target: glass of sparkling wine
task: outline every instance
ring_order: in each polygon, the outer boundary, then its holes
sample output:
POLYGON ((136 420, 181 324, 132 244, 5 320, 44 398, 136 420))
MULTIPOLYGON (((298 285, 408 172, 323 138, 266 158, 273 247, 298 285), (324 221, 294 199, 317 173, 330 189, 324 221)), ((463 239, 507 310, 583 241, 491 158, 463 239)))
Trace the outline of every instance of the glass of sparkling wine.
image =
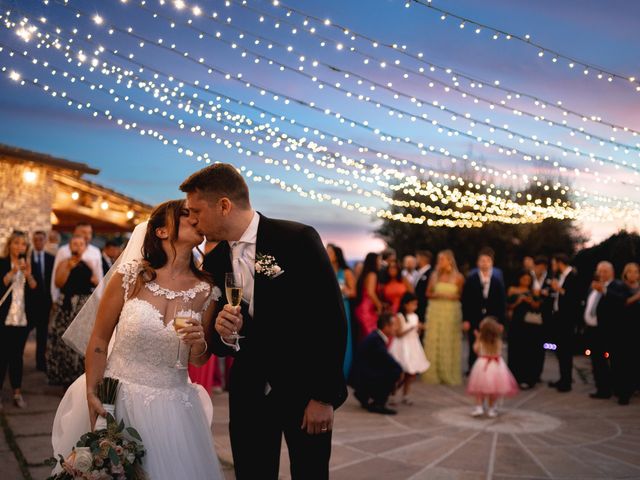
POLYGON ((181 362, 181 347, 182 341, 180 337, 180 330, 188 326, 193 317, 192 300, 187 297, 183 297, 176 302, 176 306, 174 318, 174 328, 178 336, 178 349, 175 366, 176 369, 187 369, 188 367, 181 362))
MULTIPOLYGON (((233 273, 235 272, 225 273, 225 291, 228 303, 234 307, 240 306, 243 296, 243 278, 241 272, 233 273)), ((236 342, 240 339, 245 337, 240 336, 236 330, 230 338, 235 340, 236 342)))

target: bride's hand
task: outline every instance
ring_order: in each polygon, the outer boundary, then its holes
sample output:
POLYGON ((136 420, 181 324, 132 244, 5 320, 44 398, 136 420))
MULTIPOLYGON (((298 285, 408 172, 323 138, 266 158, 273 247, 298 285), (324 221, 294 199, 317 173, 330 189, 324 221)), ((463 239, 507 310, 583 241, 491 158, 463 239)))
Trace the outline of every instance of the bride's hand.
POLYGON ((91 430, 95 429, 95 425, 98 415, 105 417, 107 413, 102 403, 94 392, 87 393, 87 398, 89 411, 91 430))
POLYGON ((203 326, 198 322, 190 321, 188 326, 180 329, 178 332, 183 342, 188 345, 192 346, 204 343, 205 337, 203 326))

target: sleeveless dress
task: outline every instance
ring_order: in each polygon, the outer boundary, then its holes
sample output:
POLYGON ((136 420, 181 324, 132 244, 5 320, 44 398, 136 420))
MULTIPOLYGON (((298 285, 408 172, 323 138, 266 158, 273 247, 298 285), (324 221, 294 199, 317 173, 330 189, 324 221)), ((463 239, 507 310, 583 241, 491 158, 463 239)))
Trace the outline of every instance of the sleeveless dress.
POLYGON ((50 385, 58 385, 67 386, 74 382, 78 377, 84 373, 84 358, 73 349, 65 344, 61 337, 89 298, 94 287, 90 280, 93 274, 91 269, 84 261, 80 261, 70 272, 66 283, 61 289, 61 294, 52 309, 49 323, 47 348, 46 353, 46 373, 50 385))
MULTIPOLYGON (((461 301, 438 298, 429 299, 426 317, 426 330, 424 339, 425 353, 431 364, 430 368, 423 375, 423 380, 428 383, 454 385, 462 385, 461 363, 462 321, 461 301)), ((438 294, 458 294, 458 285, 447 282, 437 282, 434 287, 434 292, 438 294)))
POLYGON ((395 279, 391 279, 383 286, 382 290, 385 301, 389 303, 391 307, 391 312, 395 314, 399 311, 400 305, 402 298, 407 291, 407 288, 404 282, 395 279))
POLYGON ((377 328, 378 315, 376 307, 373 301, 369 296, 365 288, 363 287, 362 297, 354 312, 358 321, 359 332, 358 337, 359 341, 361 341, 377 328))
MULTIPOLYGON (((343 299, 345 314, 347 321, 347 341, 343 366, 343 371, 345 378, 349 378, 353 355, 353 342, 352 335, 351 316, 349 299, 343 295, 343 299)), ((339 269, 337 272, 337 280, 341 287, 345 285, 345 273, 343 269, 339 269)))
MULTIPOLYGON (((430 364, 426 357, 416 328, 414 330, 400 337, 395 337, 392 342, 389 348, 389 352, 402 367, 404 372, 408 374, 420 374, 424 372, 429 368, 430 364)), ((403 327, 401 331, 406 331, 419 325, 419 319, 417 313, 410 313, 406 315, 399 313, 400 320, 403 327)))
POLYGON ((479 355, 470 372, 467 388, 467 393, 471 395, 478 396, 492 395, 498 397, 512 396, 517 394, 519 389, 515 379, 500 354, 494 355, 486 351, 483 345, 480 345, 479 355))
MULTIPOLYGON (((137 429, 141 436, 146 452, 142 466, 150 480, 173 480, 178 478, 215 480, 224 478, 214 448, 211 430, 212 407, 210 398, 201 386, 189 383, 187 370, 174 368, 178 350, 178 340, 172 321, 165 325, 161 312, 149 301, 137 297, 127 298, 130 288, 136 280, 140 267, 136 260, 119 266, 117 271, 122 274, 126 299, 119 318, 112 350, 108 358, 104 376, 119 378, 120 384, 116 404, 116 418, 137 429)), ((82 434, 90 430, 86 393, 86 380, 84 374, 68 389, 57 410, 52 433, 52 442, 55 455, 61 454, 66 457, 82 434)), ((178 292, 165 289, 153 281, 143 285, 155 297, 161 296, 169 300, 184 297, 195 299, 207 296, 200 314, 219 293, 204 281, 189 290, 178 292)), ((182 348, 182 363, 186 364, 188 353, 186 348, 182 348)))

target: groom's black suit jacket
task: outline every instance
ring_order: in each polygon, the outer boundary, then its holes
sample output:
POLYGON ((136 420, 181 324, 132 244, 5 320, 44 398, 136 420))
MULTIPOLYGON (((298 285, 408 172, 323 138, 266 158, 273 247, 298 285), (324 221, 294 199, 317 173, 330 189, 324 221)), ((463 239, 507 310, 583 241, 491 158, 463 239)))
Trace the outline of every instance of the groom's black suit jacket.
MULTIPOLYGON (((261 215, 257 233, 256 254, 271 255, 284 272, 275 279, 256 272, 254 286, 254 314, 252 319, 244 302, 242 308, 244 324, 240 334, 246 337, 240 341, 241 350, 237 352, 223 343, 212 325, 209 335, 209 352, 219 356, 233 355, 235 359, 231 372, 230 386, 231 394, 244 397, 263 396, 267 381, 273 390, 285 394, 289 399, 305 403, 312 399, 332 404, 336 408, 345 401, 347 393, 342 367, 346 343, 346 320, 341 293, 333 270, 319 236, 312 227, 293 222, 270 219, 261 215)), ((204 269, 212 274, 216 285, 222 289, 223 296, 218 303, 215 317, 227 302, 224 289, 224 273, 232 271, 229 242, 223 241, 204 258, 204 269)))

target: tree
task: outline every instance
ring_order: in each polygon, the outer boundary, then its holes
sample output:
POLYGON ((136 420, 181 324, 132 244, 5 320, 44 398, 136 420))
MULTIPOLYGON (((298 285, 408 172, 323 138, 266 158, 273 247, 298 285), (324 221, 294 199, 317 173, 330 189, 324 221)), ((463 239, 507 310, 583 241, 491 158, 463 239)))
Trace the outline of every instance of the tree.
MULTIPOLYGON (((527 255, 551 255, 557 252, 562 252, 573 255, 584 239, 571 219, 556 219, 550 218, 538 223, 513 224, 497 222, 487 222, 478 228, 455 227, 451 228, 430 226, 425 223, 421 225, 406 223, 385 219, 375 233, 400 255, 413 254, 418 249, 428 249, 435 253, 446 248, 453 249, 460 268, 464 273, 475 264, 477 254, 480 248, 489 245, 496 253, 496 265, 504 269, 509 279, 521 268, 522 258, 527 255)), ((529 197, 533 201, 539 198, 541 204, 557 204, 571 206, 571 201, 567 192, 547 182, 530 186, 524 190, 509 192, 510 199, 521 205, 527 203, 529 197)), ((442 201, 434 196, 423 195, 419 197, 406 190, 399 190, 392 193, 392 198, 397 201, 405 201, 418 200, 426 205, 443 207, 442 201)), ((471 190, 468 186, 473 184, 475 193, 480 191, 475 181, 458 179, 441 185, 443 189, 450 192, 464 184, 467 190, 471 190)), ((390 211, 419 217, 426 214, 417 207, 393 206, 390 211)), ((456 207, 459 212, 473 212, 472 207, 456 207)), ((429 217, 434 219, 441 218, 434 215, 429 217)), ((444 206, 451 206, 451 201, 444 206)))

